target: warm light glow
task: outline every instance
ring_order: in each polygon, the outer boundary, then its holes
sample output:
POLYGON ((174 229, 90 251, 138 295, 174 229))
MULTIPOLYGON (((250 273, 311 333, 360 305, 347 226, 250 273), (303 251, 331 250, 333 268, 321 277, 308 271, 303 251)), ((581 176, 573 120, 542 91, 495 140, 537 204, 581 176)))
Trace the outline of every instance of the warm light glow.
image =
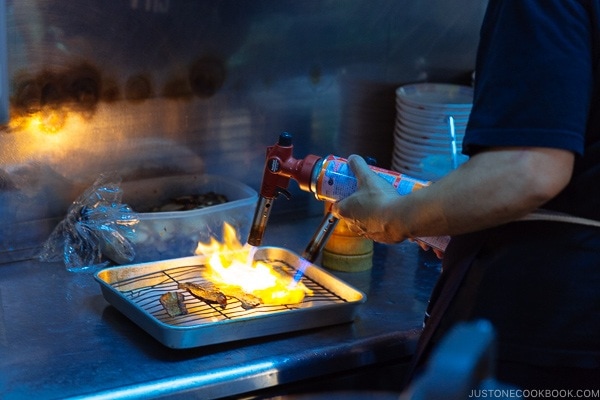
POLYGON ((195 254, 207 255, 207 259, 204 277, 219 286, 227 285, 240 287, 243 291, 260 298, 265 305, 293 304, 301 302, 305 295, 312 295, 311 291, 300 282, 296 282, 292 277, 283 272, 276 270, 273 266, 261 261, 254 261, 255 247, 248 245, 243 246, 239 241, 235 230, 231 225, 225 223, 223 233, 223 244, 214 238, 207 244, 199 243, 195 254))
POLYGON ((66 112, 59 110, 50 110, 36 116, 32 121, 40 131, 51 134, 54 134, 60 131, 64 127, 66 118, 66 112))
POLYGON ((48 134, 55 134, 61 131, 65 126, 67 118, 67 110, 46 108, 38 112, 25 116, 17 116, 10 121, 10 126, 13 128, 18 128, 35 131, 48 134))
POLYGON ((15 149, 11 155, 16 162, 21 162, 32 159, 60 160, 72 158, 73 153, 89 145, 90 141, 88 132, 91 131, 82 117, 65 109, 45 108, 37 112, 29 114, 11 116, 9 127, 15 133, 11 136, 15 149))

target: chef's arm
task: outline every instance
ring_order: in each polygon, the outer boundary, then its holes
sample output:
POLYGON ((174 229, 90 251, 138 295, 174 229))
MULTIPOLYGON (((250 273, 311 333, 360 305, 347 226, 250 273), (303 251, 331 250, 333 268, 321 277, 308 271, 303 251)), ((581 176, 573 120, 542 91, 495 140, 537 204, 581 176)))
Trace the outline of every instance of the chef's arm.
POLYGON ((524 216, 553 198, 568 184, 573 170, 574 154, 566 150, 534 147, 489 148, 473 156, 456 170, 428 187, 416 191, 406 196, 399 196, 392 187, 372 172, 361 158, 356 156, 349 157, 349 162, 358 179, 359 187, 356 193, 334 205, 332 210, 335 216, 346 219, 354 229, 377 241, 388 243, 399 242, 405 239, 426 236, 455 235, 479 230, 509 222, 524 216))

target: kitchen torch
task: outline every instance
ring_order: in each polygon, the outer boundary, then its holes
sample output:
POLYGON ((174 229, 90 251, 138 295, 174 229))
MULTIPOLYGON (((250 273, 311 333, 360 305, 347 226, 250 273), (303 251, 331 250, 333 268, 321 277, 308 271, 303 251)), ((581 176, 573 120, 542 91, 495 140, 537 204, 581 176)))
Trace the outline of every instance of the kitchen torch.
MULTIPOLYGON (((357 181, 345 159, 331 155, 324 157, 309 155, 302 159, 294 159, 293 153, 292 135, 284 131, 279 137, 277 144, 267 147, 265 164, 259 197, 248 240, 249 244, 255 246, 261 245, 264 234, 274 200, 280 193, 289 199, 290 195, 287 189, 292 178, 297 182, 301 190, 313 193, 318 200, 333 202, 343 199, 356 191, 357 187, 357 181)), ((400 195, 405 195, 413 191, 429 185, 431 182, 414 178, 407 175, 370 165, 371 169, 395 187, 400 195)), ((311 262, 315 260, 330 235, 335 227, 337 220, 330 212, 326 212, 322 221, 312 238, 302 256, 311 262)), ((438 250, 444 250, 449 237, 428 237, 417 239, 438 250)))

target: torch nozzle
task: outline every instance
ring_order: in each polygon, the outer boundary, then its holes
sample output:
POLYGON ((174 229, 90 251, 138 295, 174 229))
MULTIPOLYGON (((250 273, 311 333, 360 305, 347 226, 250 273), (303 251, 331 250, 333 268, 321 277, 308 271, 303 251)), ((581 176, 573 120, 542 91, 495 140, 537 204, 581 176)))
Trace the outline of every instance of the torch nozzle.
POLYGON ((317 258, 328 239, 333 232, 338 221, 338 220, 331 212, 327 212, 324 216, 321 223, 317 229, 302 255, 302 257, 311 262, 314 262, 317 258))
POLYGON ((255 246, 259 246, 261 245, 264 234, 269 217, 273 200, 274 199, 269 199, 259 195, 259 200, 256 208, 251 227, 248 240, 248 244, 255 246))

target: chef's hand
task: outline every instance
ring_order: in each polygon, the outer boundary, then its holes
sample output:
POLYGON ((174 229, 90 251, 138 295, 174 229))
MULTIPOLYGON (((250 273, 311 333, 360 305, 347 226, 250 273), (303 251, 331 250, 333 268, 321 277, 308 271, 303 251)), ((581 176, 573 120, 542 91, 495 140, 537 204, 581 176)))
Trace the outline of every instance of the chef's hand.
POLYGON ((391 224, 389 219, 385 217, 386 212, 392 211, 393 204, 400 196, 394 187, 371 170, 363 158, 352 154, 348 159, 348 163, 357 178, 358 188, 356 192, 332 206, 332 213, 338 218, 345 220, 350 230, 360 235, 382 243, 396 243, 408 238, 398 234, 399 230, 391 224))
POLYGON ((434 248, 433 248, 425 243, 417 239, 418 240, 413 239, 409 239, 410 241, 415 242, 425 251, 427 251, 432 250, 438 259, 443 259, 444 253, 444 251, 434 248))

